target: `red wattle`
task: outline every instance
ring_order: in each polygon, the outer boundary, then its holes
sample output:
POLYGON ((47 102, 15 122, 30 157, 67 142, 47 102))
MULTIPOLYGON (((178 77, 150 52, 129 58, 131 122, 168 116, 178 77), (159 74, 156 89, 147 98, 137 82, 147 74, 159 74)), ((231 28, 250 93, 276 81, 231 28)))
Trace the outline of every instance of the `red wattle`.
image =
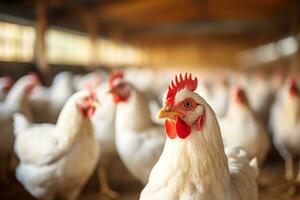
POLYGON ((201 130, 203 126, 203 124, 205 120, 206 116, 206 112, 203 112, 197 121, 197 130, 201 130))
POLYGON ((165 120, 165 130, 167 134, 167 136, 171 139, 175 139, 177 136, 175 124, 175 122, 170 120, 165 120))
POLYGON ((90 107, 87 112, 87 117, 90 118, 92 117, 95 112, 96 109, 94 107, 90 107))
POLYGON ((181 137, 179 138, 183 139, 190 135, 191 131, 191 127, 182 120, 181 119, 177 117, 175 124, 176 124, 176 130, 178 137, 181 137))
POLYGON ((123 101, 122 100, 120 96, 116 94, 114 94, 113 97, 113 99, 115 103, 119 103, 123 101))

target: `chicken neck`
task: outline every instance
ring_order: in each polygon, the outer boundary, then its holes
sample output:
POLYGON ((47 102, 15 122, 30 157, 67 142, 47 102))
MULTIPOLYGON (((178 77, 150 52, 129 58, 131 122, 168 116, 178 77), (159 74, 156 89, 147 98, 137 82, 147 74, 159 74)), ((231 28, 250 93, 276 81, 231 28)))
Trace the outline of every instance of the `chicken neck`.
POLYGON ((17 82, 7 95, 7 96, 4 102, 6 107, 11 109, 15 111, 23 112, 27 114, 28 114, 29 106, 28 98, 26 96, 26 84, 22 82, 17 82), (21 110, 24 109, 26 110, 21 110))
POLYGON ((78 110, 76 106, 75 99, 70 100, 72 101, 68 101, 62 110, 58 118, 57 124, 56 125, 56 129, 55 133, 57 134, 56 137, 58 137, 61 146, 66 149, 71 146, 78 141, 87 134, 92 134, 93 132, 93 127, 90 120, 87 118, 83 117, 81 113, 78 110))
POLYGON ((130 96, 127 102, 119 103, 117 108, 116 119, 116 125, 117 130, 123 131, 125 130, 136 131, 138 132, 146 129, 152 126, 153 126, 153 121, 152 123, 151 115, 147 99, 145 98, 143 94, 132 86, 132 88, 130 96))

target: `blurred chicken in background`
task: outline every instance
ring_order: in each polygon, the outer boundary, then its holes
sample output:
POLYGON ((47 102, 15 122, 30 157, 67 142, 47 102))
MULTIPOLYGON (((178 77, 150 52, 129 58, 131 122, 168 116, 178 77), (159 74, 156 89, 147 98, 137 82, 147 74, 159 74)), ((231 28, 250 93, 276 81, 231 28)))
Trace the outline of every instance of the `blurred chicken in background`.
POLYGON ((91 87, 94 87, 98 85, 102 82, 104 82, 107 75, 104 71, 95 71, 86 74, 76 75, 74 76, 72 81, 75 89, 77 91, 91 87))
POLYGON ((94 134, 91 118, 95 112, 98 101, 95 93, 88 91, 79 91, 70 97, 63 108, 56 124, 32 124, 23 114, 14 114, 14 131, 16 139, 14 147, 16 154, 20 161, 16 171, 16 176, 29 193, 36 198, 48 199, 50 200, 56 197, 61 197, 70 200, 75 200, 92 174, 96 166, 99 154, 98 144, 94 134))
POLYGON ((37 76, 32 74, 33 75, 27 75, 21 78, 16 82, 8 93, 4 101, 0 103, 0 166, 1 180, 4 184, 8 181, 7 177, 10 171, 9 167, 11 160, 13 157, 13 144, 14 140, 13 131, 13 114, 17 112, 21 112, 22 113, 29 118, 32 119, 32 117, 29 105, 29 95, 39 82, 37 76))
POLYGON ((250 106, 259 118, 263 123, 267 123, 269 114, 269 111, 272 104, 273 96, 273 88, 271 84, 271 82, 268 76, 263 72, 255 72, 250 75, 250 76, 246 74, 242 76, 240 80, 239 81, 241 86, 244 88, 248 98, 250 106))
POLYGON ((71 72, 61 72, 54 77, 52 85, 50 87, 40 86, 36 87, 33 91, 30 101, 31 108, 33 113, 34 121, 40 123, 42 122, 55 123, 61 110, 65 103, 68 99, 74 92, 72 84, 72 80, 73 76, 71 72))
POLYGON ((263 123, 255 114, 250 105, 246 94, 243 89, 239 86, 235 86, 231 92, 231 96, 229 105, 228 110, 225 116, 219 120, 221 131, 225 144, 231 146, 240 146, 244 148, 248 154, 251 159, 257 157, 259 164, 264 164, 263 163, 270 149, 271 144, 268 133, 262 124, 263 123))
POLYGON ((116 106, 112 99, 112 95, 108 94, 109 89, 109 85, 107 82, 103 82, 99 83, 98 79, 91 79, 92 82, 85 82, 88 83, 86 87, 91 88, 95 88, 96 93, 102 105, 97 109, 95 113, 91 119, 93 125, 96 138, 98 142, 101 147, 101 159, 99 159, 97 167, 97 174, 100 184, 99 195, 106 195, 112 198, 115 198, 119 195, 111 189, 109 182, 109 176, 108 176, 113 160, 117 157, 117 153, 115 143, 115 122, 116 106))
POLYGON ((221 80, 217 80, 213 81, 212 79, 204 79, 204 80, 198 82, 200 82, 196 92, 205 98, 211 107, 212 107, 218 118, 222 117, 225 115, 227 107, 229 96, 228 94, 229 92, 228 86, 225 79, 221 80))
POLYGON ((273 132, 273 141, 275 146, 285 161, 285 173, 287 180, 292 181, 296 180, 297 183, 300 183, 300 164, 299 160, 300 152, 300 89, 297 82, 297 79, 293 78, 289 78, 284 85, 283 85, 276 98, 276 100, 272 107, 271 112, 270 124, 273 132), (294 161, 297 161, 299 166, 298 171, 295 179, 294 175, 294 171, 293 166, 294 161))
POLYGON ((165 139, 163 132, 163 127, 154 123, 151 118, 151 114, 149 108, 149 102, 148 102, 145 94, 137 89, 131 84, 124 80, 124 74, 119 71, 115 71, 109 79, 110 91, 113 96, 113 100, 117 105, 116 119, 115 123, 116 139, 116 145, 117 151, 122 161, 130 173, 143 184, 147 183, 150 172, 152 168, 157 161, 162 151, 165 139))

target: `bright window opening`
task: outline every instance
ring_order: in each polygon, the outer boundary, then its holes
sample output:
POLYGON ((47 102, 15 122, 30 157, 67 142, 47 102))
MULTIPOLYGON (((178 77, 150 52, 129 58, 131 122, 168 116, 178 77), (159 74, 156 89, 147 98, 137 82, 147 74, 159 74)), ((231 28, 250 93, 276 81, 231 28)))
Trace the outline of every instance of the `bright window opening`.
MULTIPOLYGON (((88 65, 94 64, 98 65, 115 66, 141 65, 143 62, 144 56, 143 52, 139 49, 130 45, 121 43, 117 43, 110 40, 100 39, 97 40, 95 46, 93 46, 92 41, 85 35, 62 31, 54 29, 49 29, 45 36, 46 48, 47 46, 46 53, 47 59, 50 64, 88 65)), ((25 26, 3 22, 0 22, 0 61, 23 62, 29 62, 33 61, 34 51, 35 31, 33 26, 25 26)))
POLYGON ((33 27, 27 26, 23 26, 4 22, 0 22, 0 60, 3 61, 27 62, 31 61, 33 57, 35 32, 33 27))
POLYGON ((90 64, 91 58, 92 44, 88 37, 82 35, 64 32, 51 29, 49 29, 46 35, 47 54, 48 62, 52 64, 77 64, 81 65, 90 64))

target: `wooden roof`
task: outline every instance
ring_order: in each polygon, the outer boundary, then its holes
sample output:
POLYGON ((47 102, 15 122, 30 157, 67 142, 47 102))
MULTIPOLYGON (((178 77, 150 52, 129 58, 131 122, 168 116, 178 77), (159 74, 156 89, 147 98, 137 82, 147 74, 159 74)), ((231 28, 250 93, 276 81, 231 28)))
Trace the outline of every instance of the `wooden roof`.
MULTIPOLYGON (((200 51, 203 55, 210 54, 214 57, 209 59, 215 61, 219 54, 220 61, 225 60, 229 57, 223 53, 227 51, 233 55, 243 49, 276 40, 294 32, 299 32, 300 22, 300 1, 296 0, 5 0, 0 2, 0 13, 16 16, 34 21, 37 1, 44 1, 48 9, 48 21, 50 25, 91 34, 99 34, 105 37, 109 37, 116 40, 120 40, 142 45, 151 48, 157 46, 161 47, 169 47, 176 50, 181 48, 181 45, 190 44, 196 44, 201 47, 200 51)), ((165 52, 169 52, 169 48, 165 48, 165 52)), ((6 17, 0 15, 0 20, 6 17)), ((208 55, 203 57, 208 59, 208 55)))

